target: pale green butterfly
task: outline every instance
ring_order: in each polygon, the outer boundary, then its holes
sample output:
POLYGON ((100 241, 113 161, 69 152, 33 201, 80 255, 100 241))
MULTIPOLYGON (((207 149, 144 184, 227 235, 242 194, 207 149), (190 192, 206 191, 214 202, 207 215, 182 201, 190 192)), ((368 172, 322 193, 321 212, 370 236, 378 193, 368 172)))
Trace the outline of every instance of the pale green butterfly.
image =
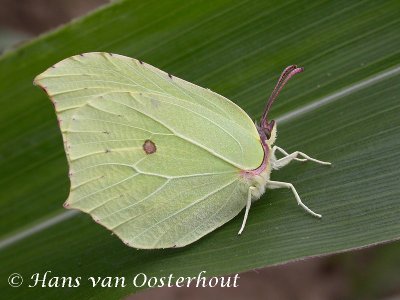
POLYGON ((321 217, 304 205, 292 184, 270 180, 271 170, 281 168, 293 160, 302 161, 308 160, 327 165, 331 163, 316 160, 299 151, 289 154, 273 144, 276 137, 276 122, 267 120, 268 112, 274 100, 288 80, 303 69, 290 65, 283 72, 267 104, 259 125, 255 124, 242 109, 229 100, 213 92, 173 76, 143 62, 124 56, 107 53, 87 53, 66 58, 36 77, 34 82, 46 91, 54 104, 63 138, 70 169, 71 190, 64 207, 77 209, 90 214, 94 220, 112 231, 128 245, 137 248, 157 248, 180 247, 190 244, 232 219, 245 207, 245 214, 239 234, 243 231, 252 201, 259 199, 266 189, 291 188, 299 205, 314 216, 321 217), (285 156, 279 159, 274 156, 277 150, 285 156))

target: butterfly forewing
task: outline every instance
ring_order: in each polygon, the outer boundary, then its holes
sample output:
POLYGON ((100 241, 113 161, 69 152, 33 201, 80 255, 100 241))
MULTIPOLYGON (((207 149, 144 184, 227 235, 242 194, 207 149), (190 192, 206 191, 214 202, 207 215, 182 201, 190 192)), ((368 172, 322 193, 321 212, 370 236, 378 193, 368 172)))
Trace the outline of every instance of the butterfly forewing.
POLYGON ((138 248, 161 248, 187 245, 230 220, 246 205, 248 185, 241 177, 240 170, 256 169, 261 163, 264 155, 256 128, 244 111, 222 96, 170 75, 151 66, 123 56, 105 53, 88 53, 63 60, 37 77, 35 82, 44 88, 54 102, 62 133, 70 167, 71 191, 66 206, 90 213, 96 221, 115 232, 125 243, 138 248))

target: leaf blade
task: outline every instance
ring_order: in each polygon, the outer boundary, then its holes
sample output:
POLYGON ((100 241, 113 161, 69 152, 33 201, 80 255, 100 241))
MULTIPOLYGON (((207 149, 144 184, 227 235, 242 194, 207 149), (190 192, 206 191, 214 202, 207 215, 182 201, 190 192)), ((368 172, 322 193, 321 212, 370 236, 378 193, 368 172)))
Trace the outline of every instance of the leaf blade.
MULTIPOLYGON (((282 94, 271 113, 279 116, 317 101, 398 66, 400 62, 399 50, 400 38, 396 32, 396 1, 330 2, 317 2, 311 7, 300 1, 281 4, 270 2, 266 4, 229 6, 226 1, 216 1, 208 5, 191 2, 172 13, 172 1, 150 10, 151 3, 139 4, 134 1, 122 1, 44 37, 0 59, 2 102, 1 159, 0 225, 2 236, 23 231, 24 227, 62 211, 58 209, 67 197, 68 183, 65 157, 53 110, 45 96, 30 85, 34 76, 61 59, 79 52, 106 50, 142 59, 191 82, 212 89, 236 102, 253 117, 259 117, 266 97, 282 67, 293 62, 305 66, 306 72, 294 80, 282 94), (116 28, 127 35, 114 36, 116 28), (299 24, 308 27, 298 30, 299 24), (71 44, 65 48, 65 40, 71 44), (161 28, 170 28, 169 33, 161 28), (21 176, 26 176, 22 184, 21 176)), ((81 276, 112 275, 130 276, 140 272, 159 276, 174 272, 182 276, 197 275, 200 269, 206 269, 209 275, 236 272, 310 256, 327 254, 397 239, 400 235, 397 171, 396 165, 399 142, 398 74, 338 98, 296 119, 279 124, 277 144, 287 150, 300 150, 315 157, 335 163, 331 169, 311 164, 293 164, 271 176, 275 180, 292 181, 305 203, 324 216, 320 222, 307 216, 296 206, 291 194, 284 191, 272 191, 252 206, 246 230, 239 239, 236 234, 241 222, 240 216, 192 246, 170 251, 132 251, 86 217, 79 215, 44 230, 0 251, 0 258, 6 267, 1 271, 2 285, 10 273, 18 270, 27 278, 35 272, 44 272, 51 266, 53 273, 81 276), (43 263, 43 253, 52 253, 43 263)), ((85 286, 72 291, 68 298, 94 297, 115 298, 137 290, 132 287, 124 289, 95 289, 85 286)), ((18 289, 18 295, 48 297, 61 296, 58 289, 27 289, 18 289)), ((16 290, 4 286, 5 293, 16 296, 16 290)))

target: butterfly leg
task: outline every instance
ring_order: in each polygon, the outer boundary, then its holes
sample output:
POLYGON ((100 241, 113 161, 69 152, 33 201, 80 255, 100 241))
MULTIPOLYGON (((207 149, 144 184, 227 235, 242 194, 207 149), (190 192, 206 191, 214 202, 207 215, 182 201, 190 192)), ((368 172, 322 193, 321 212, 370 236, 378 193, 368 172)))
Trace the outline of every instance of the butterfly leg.
POLYGON ((255 188, 251 186, 248 191, 248 197, 246 206, 245 215, 243 220, 242 225, 238 233, 239 236, 243 231, 247 220, 247 219, 249 211, 251 206, 252 200, 252 190, 255 189, 255 188))
POLYGON ((304 153, 299 151, 296 151, 290 154, 289 154, 284 150, 278 146, 274 146, 272 149, 273 153, 275 153, 275 151, 279 151, 286 156, 282 158, 275 161, 273 165, 274 169, 278 169, 285 166, 291 162, 292 160, 303 161, 312 161, 320 164, 327 165, 331 165, 331 163, 322 161, 312 158, 304 153), (298 156, 302 156, 304 158, 298 158, 298 156))
POLYGON ((266 187, 270 189, 286 188, 290 188, 292 191, 297 201, 298 205, 300 205, 305 211, 314 216, 319 218, 323 217, 321 215, 314 212, 305 205, 301 200, 301 199, 293 185, 293 184, 285 182, 275 181, 267 181, 266 187))

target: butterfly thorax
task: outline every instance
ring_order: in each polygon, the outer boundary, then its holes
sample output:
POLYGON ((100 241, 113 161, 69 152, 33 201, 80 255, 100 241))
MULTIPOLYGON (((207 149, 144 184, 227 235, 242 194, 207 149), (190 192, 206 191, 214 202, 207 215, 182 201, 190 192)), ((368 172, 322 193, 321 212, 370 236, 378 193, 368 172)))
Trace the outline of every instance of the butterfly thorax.
POLYGON ((271 150, 272 145, 275 141, 276 135, 276 126, 274 126, 269 139, 263 140, 263 136, 260 135, 260 142, 264 150, 264 156, 263 160, 261 164, 258 168, 253 170, 243 171, 243 177, 247 182, 251 189, 251 193, 252 201, 258 200, 265 193, 266 185, 270 178, 273 163, 276 160, 274 155, 271 150))
POLYGON ((268 162, 267 166, 264 171, 257 175, 252 176, 249 181, 250 184, 251 182, 251 186, 254 187, 251 191, 252 197, 252 201, 258 200, 265 192, 266 188, 267 180, 268 182, 270 178, 271 168, 270 162, 268 162))
POLYGON ((245 184, 246 189, 251 188, 252 201, 258 200, 264 193, 266 189, 266 185, 270 178, 270 174, 272 169, 270 160, 268 160, 264 169, 260 172, 259 173, 255 170, 246 171, 242 171, 242 177, 245 184))

